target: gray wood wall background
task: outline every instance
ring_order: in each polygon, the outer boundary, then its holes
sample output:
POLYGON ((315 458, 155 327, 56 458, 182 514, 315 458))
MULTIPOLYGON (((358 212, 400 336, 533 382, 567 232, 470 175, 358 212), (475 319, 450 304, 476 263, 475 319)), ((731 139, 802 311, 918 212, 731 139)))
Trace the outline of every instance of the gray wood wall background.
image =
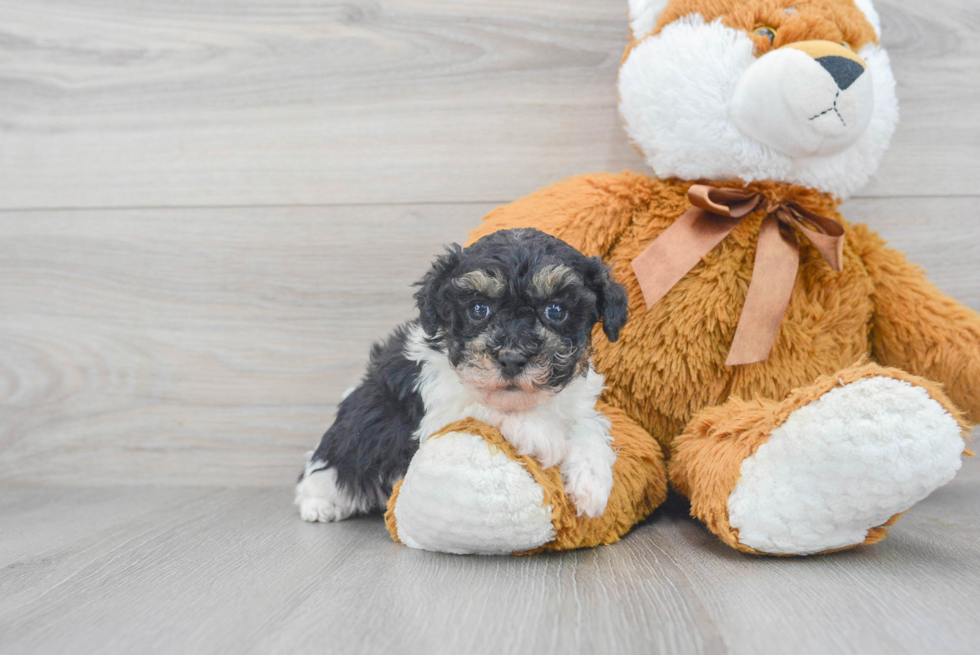
MULTIPOLYGON (((626 40, 625 0, 450 2, 407 0, 364 2, 216 0, 182 3, 109 0, 0 0, 0 484, 287 486, 329 422, 342 391, 360 377, 368 344, 411 315, 411 283, 443 243, 461 239, 489 209, 573 174, 646 168, 619 127, 614 79, 626 40)), ((876 180, 844 207, 850 220, 869 223, 923 265, 941 288, 980 310, 980 111, 980 5, 972 0, 877 0, 903 103, 902 123, 876 180)))

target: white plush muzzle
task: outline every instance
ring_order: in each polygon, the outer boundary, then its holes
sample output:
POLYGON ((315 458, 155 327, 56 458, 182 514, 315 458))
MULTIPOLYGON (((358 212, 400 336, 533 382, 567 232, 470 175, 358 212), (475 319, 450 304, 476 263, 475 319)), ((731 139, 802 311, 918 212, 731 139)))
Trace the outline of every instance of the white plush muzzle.
MULTIPOLYGON (((768 53, 757 59, 741 76, 736 84, 730 107, 730 115, 734 123, 744 134, 784 154, 794 157, 807 157, 837 154, 855 144, 869 126, 874 105, 874 88, 865 64, 843 56, 827 56, 815 58, 803 50, 792 47, 783 47, 768 53)), ((844 46, 832 46, 844 51, 844 46)))

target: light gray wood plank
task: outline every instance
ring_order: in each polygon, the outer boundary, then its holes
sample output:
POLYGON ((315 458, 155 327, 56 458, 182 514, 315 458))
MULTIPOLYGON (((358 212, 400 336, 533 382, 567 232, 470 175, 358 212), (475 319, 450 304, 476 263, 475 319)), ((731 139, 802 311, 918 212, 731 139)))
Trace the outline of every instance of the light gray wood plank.
POLYGON ((906 253, 910 261, 922 266, 932 282, 943 291, 976 310, 980 311, 980 213, 980 203, 976 197, 960 198, 913 198, 891 199, 875 198, 850 200, 841 207, 841 212, 850 223, 865 223, 887 240, 890 246, 906 253))
POLYGON ((462 239, 491 205, 423 206, 29 213, 0 215, 0 405, 0 480, 8 483, 265 485, 286 483, 296 475, 305 451, 314 448, 344 390, 360 378, 370 344, 413 315, 412 282, 420 278, 445 243, 462 239))
MULTIPOLYGON (((339 3, 302 0, 285 5, 267 0, 217 0, 195 3, 129 3, 116 0, 1 0, 0 9, 0 208, 508 201, 575 173, 645 167, 626 139, 616 111, 616 73, 627 38, 625 0, 551 0, 528 3, 432 3, 421 0, 339 3)), ((923 4, 878 0, 904 106, 903 121, 877 181, 863 192, 870 196, 973 194, 980 169, 978 126, 980 46, 974 36, 980 27, 980 12, 974 2, 943 0, 923 4)))
POLYGON ((973 653, 980 631, 976 618, 980 608, 980 518, 975 499, 980 490, 980 461, 971 460, 953 482, 911 509, 881 545, 814 558, 758 558, 731 551, 675 505, 659 512, 619 544, 598 549, 526 558, 451 556, 415 551, 391 543, 378 516, 333 524, 303 524, 294 513, 287 490, 93 489, 66 501, 65 490, 50 488, 4 489, 0 515, 3 527, 20 535, 19 555, 0 560, 0 651, 7 653, 225 653, 592 653, 872 654, 973 653), (93 528, 52 534, 53 518, 68 512, 93 528), (141 503, 146 513, 132 512, 141 503))
MULTIPOLYGON (((463 239, 491 204, 308 208, 0 212, 0 484, 130 484, 263 486, 288 484, 330 421, 341 394, 361 376, 369 345, 413 314, 410 282, 420 277, 444 242, 463 239)), ((976 198, 950 199, 853 200, 843 210, 852 221, 866 220, 922 264, 941 288, 980 310, 980 284, 975 267, 980 258, 980 224, 976 219, 976 198)))
POLYGON ((974 72, 980 68, 980 46, 974 36, 980 28, 980 4, 967 0, 945 0, 923 3, 900 0, 874 0, 883 24, 882 43, 889 52, 896 79, 901 112, 900 124, 875 180, 857 196, 868 197, 924 195, 929 196, 974 194, 974 182, 980 172, 980 114, 974 109, 980 101, 980 79, 974 72))
POLYGON ((158 5, 82 0, 25 3, 7 0, 0 5, 7 34, 5 71, 9 90, 0 100, 4 145, 0 153, 3 207, 144 206, 389 202, 510 199, 572 173, 632 166, 639 160, 623 136, 616 117, 614 79, 626 36, 625 5, 619 2, 435 3, 418 0, 343 3, 302 0, 286 6, 267 0, 233 0, 158 5))

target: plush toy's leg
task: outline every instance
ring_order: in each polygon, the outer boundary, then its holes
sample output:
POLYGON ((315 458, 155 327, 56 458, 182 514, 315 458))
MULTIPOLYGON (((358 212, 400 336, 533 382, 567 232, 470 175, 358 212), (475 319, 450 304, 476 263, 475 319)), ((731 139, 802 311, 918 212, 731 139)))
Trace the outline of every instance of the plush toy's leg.
POLYGON ((613 468, 613 487, 604 514, 593 519, 578 515, 574 504, 565 496, 559 466, 543 469, 535 459, 519 455, 497 430, 472 418, 455 423, 423 442, 413 459, 403 481, 396 485, 384 517, 394 539, 411 547, 451 553, 504 554, 568 549, 614 543, 658 506, 666 497, 666 472, 660 448, 655 440, 618 410, 599 404, 600 410, 610 419, 617 458, 613 468))
POLYGON ((956 409, 935 384, 894 369, 869 364, 852 367, 797 390, 782 402, 729 400, 726 404, 700 411, 673 445, 669 467, 671 483, 691 500, 691 514, 700 519, 728 545, 745 552, 775 554, 811 554, 878 542, 896 517, 950 479, 960 467, 967 427, 956 409))

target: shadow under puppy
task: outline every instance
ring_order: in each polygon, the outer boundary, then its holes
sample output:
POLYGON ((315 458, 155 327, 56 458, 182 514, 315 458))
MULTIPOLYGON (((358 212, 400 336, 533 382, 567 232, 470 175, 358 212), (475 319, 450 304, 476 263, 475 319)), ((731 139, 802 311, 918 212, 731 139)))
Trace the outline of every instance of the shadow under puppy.
POLYGON ((497 428, 519 453, 536 458, 545 469, 559 464, 565 488, 580 514, 592 517, 603 514, 613 483, 612 466, 616 458, 610 444, 609 423, 594 407, 604 379, 590 364, 592 328, 601 320, 606 337, 615 342, 628 317, 628 297, 599 258, 588 258, 564 242, 534 229, 513 229, 488 234, 465 250, 454 244, 434 262, 415 295, 420 318, 396 329, 384 342, 373 347, 366 376, 340 403, 335 422, 326 432, 299 479, 295 500, 305 521, 333 521, 384 508, 394 483, 404 476, 420 441, 451 423, 471 416, 497 428))

